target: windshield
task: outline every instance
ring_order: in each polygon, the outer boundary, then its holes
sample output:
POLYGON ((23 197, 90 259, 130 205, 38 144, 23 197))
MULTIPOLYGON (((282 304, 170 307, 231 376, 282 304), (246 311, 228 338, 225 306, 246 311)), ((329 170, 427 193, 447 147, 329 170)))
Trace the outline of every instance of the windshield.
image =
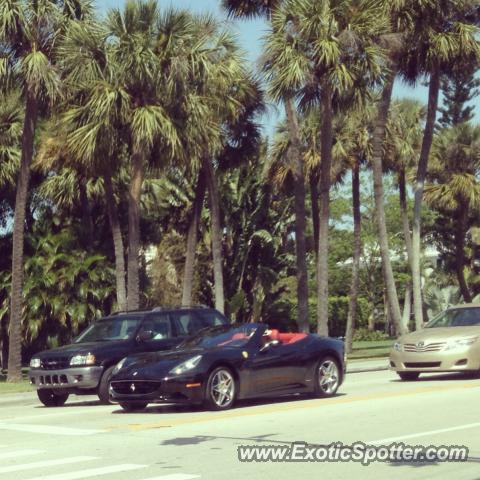
POLYGON ((98 342, 102 341, 123 340, 132 339, 143 317, 114 317, 112 318, 105 318, 93 323, 75 339, 75 343, 98 342))
POLYGON ((235 327, 230 326, 232 325, 221 326, 205 329, 198 333, 198 334, 182 343, 179 347, 183 349, 198 348, 231 347, 236 347, 240 348, 246 345, 257 329, 257 325, 251 324, 247 324, 235 327))
POLYGON ((426 328, 453 327, 472 326, 480 326, 480 308, 464 308, 462 309, 451 309, 439 314, 426 325, 426 328))

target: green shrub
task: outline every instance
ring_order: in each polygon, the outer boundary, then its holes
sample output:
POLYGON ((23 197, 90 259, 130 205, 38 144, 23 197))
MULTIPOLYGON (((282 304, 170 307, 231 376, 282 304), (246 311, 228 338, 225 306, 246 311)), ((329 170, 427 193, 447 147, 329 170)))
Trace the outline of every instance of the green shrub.
POLYGON ((377 341, 388 340, 389 336, 385 333, 380 331, 372 331, 365 328, 360 328, 355 330, 354 335, 354 341, 377 341))

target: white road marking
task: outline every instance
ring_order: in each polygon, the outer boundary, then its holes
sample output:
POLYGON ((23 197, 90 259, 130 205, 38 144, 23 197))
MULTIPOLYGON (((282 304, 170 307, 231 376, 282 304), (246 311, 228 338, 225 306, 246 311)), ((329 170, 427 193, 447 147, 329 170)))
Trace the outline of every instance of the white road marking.
POLYGON ((480 422, 469 424, 459 426, 441 429, 421 432, 401 436, 385 438, 383 439, 366 442, 368 444, 373 444, 371 445, 380 444, 386 444, 391 443, 397 441, 405 440, 419 437, 432 435, 444 433, 473 428, 480 427, 480 422))
POLYGON ((82 479, 114 473, 124 472, 144 468, 148 465, 128 464, 124 464, 122 465, 116 465, 107 467, 103 467, 91 469, 82 470, 59 474, 47 475, 43 475, 36 477, 27 480, 75 480, 82 479))
POLYGON ((14 458, 33 455, 44 453, 44 451, 40 450, 34 450, 31 449, 27 450, 21 450, 8 452, 4 453, 0 453, 0 460, 14 458))
POLYGON ((73 457, 61 459, 42 461, 4 467, 0 467, 0 474, 29 470, 33 469, 50 467, 70 464, 94 460, 98 459, 98 457, 86 456, 79 456, 77 457, 73 457))
POLYGON ((141 480, 190 480, 198 478, 201 476, 197 475, 185 474, 180 473, 178 474, 171 474, 163 476, 151 477, 141 480))
POLYGON ((68 428, 64 427, 58 427, 45 425, 23 424, 0 423, 0 430, 8 430, 31 433, 35 433, 51 435, 78 436, 92 435, 105 432, 105 430, 83 429, 68 428))
MULTIPOLYGON (((35 415, 21 416, 22 420, 40 420, 44 418, 57 417, 73 415, 91 414, 93 413, 92 408, 88 408, 82 409, 74 408, 70 410, 66 411, 58 411, 54 413, 39 413, 35 415)), ((100 414, 102 415, 106 412, 112 412, 112 405, 103 407, 99 405, 95 406, 94 413, 100 414)), ((0 418, 0 422, 7 422, 18 417, 11 415, 11 416, 0 418)))

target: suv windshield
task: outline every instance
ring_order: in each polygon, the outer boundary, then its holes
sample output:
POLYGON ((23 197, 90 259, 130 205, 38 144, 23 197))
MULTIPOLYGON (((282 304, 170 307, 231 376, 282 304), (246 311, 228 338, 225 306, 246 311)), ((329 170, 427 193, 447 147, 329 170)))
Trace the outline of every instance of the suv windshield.
POLYGON ((98 321, 93 323, 75 339, 75 343, 95 342, 106 341, 131 339, 136 331, 143 317, 138 317, 118 317, 101 319, 98 321))
POLYGON ((441 313, 431 320, 426 326, 426 328, 452 327, 471 326, 480 326, 480 308, 464 308, 460 309, 451 309, 441 313))
POLYGON ((247 324, 236 327, 232 327, 231 325, 221 326, 205 329, 195 336, 182 343, 178 348, 186 349, 195 348, 211 348, 224 346, 233 347, 242 347, 248 342, 255 332, 257 328, 257 325, 251 324, 247 324))

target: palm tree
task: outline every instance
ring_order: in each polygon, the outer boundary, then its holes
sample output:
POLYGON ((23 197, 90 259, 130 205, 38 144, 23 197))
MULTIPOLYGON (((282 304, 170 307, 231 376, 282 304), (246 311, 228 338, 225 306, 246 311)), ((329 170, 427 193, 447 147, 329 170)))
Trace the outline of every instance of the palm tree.
POLYGON ((21 379, 21 336, 24 230, 27 203, 30 166, 34 152, 34 139, 41 105, 45 102, 53 102, 59 98, 61 90, 61 80, 55 67, 56 55, 56 44, 69 18, 83 18, 91 12, 90 3, 82 0, 27 2, 17 0, 0 3, 0 41, 6 68, 2 68, 2 76, 14 77, 16 85, 21 85, 25 108, 25 114, 22 134, 20 168, 17 184, 13 233, 11 308, 10 309, 10 340, 8 381, 16 381, 21 379))
MULTIPOLYGON (((408 264, 412 266, 412 244, 408 203, 407 188, 407 176, 417 165, 421 146, 422 128, 422 122, 425 116, 425 109, 419 102, 412 100, 403 100, 393 104, 388 121, 385 149, 384 166, 385 171, 391 171, 396 175, 399 193, 399 203, 408 264)), ((412 286, 410 281, 406 286, 402 323, 407 329, 410 317, 412 286)))
POLYGON ((472 211, 476 212, 480 207, 480 181, 478 180, 480 172, 480 127, 465 123, 448 130, 441 130, 435 141, 433 150, 432 167, 429 173, 432 183, 425 186, 425 199, 427 203, 449 217, 454 219, 455 269, 460 290, 465 302, 471 302, 473 297, 471 293, 465 277, 466 258, 465 249, 465 240, 468 228, 469 217, 472 211))
POLYGON ((360 81, 372 84, 380 77, 382 52, 373 43, 374 39, 386 30, 387 24, 382 5, 359 1, 343 2, 332 6, 327 2, 299 1, 292 0, 286 2, 272 14, 273 31, 281 34, 271 38, 268 56, 283 62, 272 84, 272 88, 278 90, 282 86, 286 86, 301 99, 301 103, 307 106, 317 103, 321 106, 321 125, 320 208, 319 237, 317 276, 317 314, 318 330, 320 334, 328 334, 328 232, 333 136, 333 98, 350 89, 360 81))
POLYGON ((422 145, 414 187, 414 211, 412 231, 412 271, 414 306, 416 329, 422 328, 423 323, 423 312, 421 291, 420 251, 422 199, 428 166, 428 162, 433 139, 442 74, 448 74, 454 64, 469 62, 477 62, 480 55, 480 48, 476 37, 478 30, 472 23, 471 13, 474 3, 469 0, 450 0, 432 1, 427 0, 420 2, 412 2, 412 24, 405 42, 405 53, 400 64, 404 77, 413 82, 420 76, 425 75, 429 77, 429 91, 427 113, 422 145))

